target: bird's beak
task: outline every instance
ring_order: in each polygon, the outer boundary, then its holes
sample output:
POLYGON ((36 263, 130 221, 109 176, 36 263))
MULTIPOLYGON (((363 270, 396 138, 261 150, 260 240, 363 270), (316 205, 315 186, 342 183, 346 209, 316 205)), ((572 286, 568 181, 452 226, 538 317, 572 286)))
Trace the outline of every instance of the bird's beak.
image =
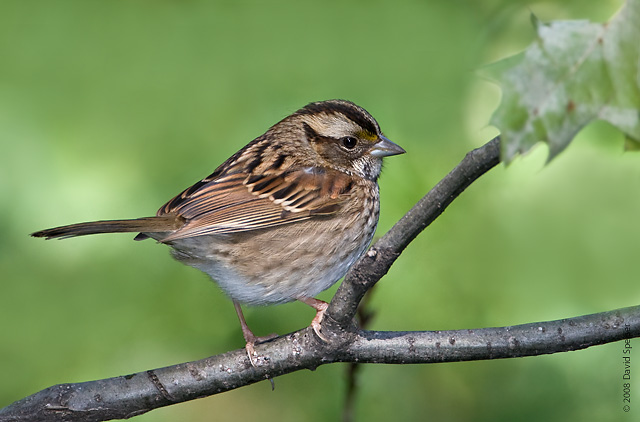
POLYGON ((379 137, 379 142, 373 145, 372 149, 370 150, 370 154, 376 157, 383 157, 401 154, 407 152, 402 148, 385 137, 381 135, 379 137))

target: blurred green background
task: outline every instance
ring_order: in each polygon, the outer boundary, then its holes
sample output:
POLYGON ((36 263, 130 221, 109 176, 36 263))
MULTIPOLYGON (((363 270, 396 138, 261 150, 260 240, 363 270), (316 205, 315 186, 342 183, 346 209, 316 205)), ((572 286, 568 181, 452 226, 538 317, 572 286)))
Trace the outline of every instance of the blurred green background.
MULTIPOLYGON (((475 76, 477 67, 524 49, 534 35, 528 18, 531 11, 541 19, 608 19, 621 1, 360 1, 348 2, 272 1, 53 1, 5 0, 0 3, 0 305, 0 407, 53 384, 104 378, 199 359, 244 345, 232 305, 203 274, 170 259, 167 248, 149 241, 133 242, 130 234, 47 242, 27 237, 34 230, 81 221, 152 215, 168 198, 206 175, 231 154, 280 119, 312 100, 348 98, 368 109, 378 119, 386 135, 409 152, 388 160, 381 180, 382 212, 378 233, 383 233, 471 149, 483 144, 498 132, 485 125, 499 100, 499 89, 475 76)), ((433 330, 500 326, 575 316, 640 304, 637 280, 640 155, 622 153, 623 136, 605 124, 592 124, 548 167, 545 146, 482 177, 409 247, 377 287, 371 305, 376 312, 372 330, 433 330)), ((458 420, 501 421, 632 420, 622 412, 622 345, 617 343, 576 352, 512 360, 413 366, 366 365, 360 372, 357 420, 458 420)), ((276 378, 274 393, 267 381, 224 394, 154 411, 135 419, 139 421, 283 420, 339 420, 344 400, 346 366, 337 364, 276 378)), ((247 320, 258 334, 290 332, 308 325, 314 313, 304 304, 248 309, 247 320)), ((640 371, 632 382, 633 403, 640 403, 640 371)), ((335 288, 320 296, 329 301, 335 288)))

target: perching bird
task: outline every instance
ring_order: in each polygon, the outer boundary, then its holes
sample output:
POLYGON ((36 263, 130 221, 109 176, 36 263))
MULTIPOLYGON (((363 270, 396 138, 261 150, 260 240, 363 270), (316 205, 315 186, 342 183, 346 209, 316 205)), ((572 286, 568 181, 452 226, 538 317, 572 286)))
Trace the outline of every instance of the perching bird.
POLYGON ((310 325, 320 337, 320 323, 328 304, 313 297, 337 282, 366 250, 375 232, 379 214, 379 191, 377 181, 381 170, 383 157, 405 153, 403 149, 384 137, 377 122, 367 111, 351 102, 342 100, 331 100, 309 104, 276 124, 224 162, 209 176, 190 187, 162 206, 154 217, 81 223, 34 232, 32 236, 50 239, 102 233, 137 232, 136 240, 152 238, 173 248, 172 253, 175 258, 208 274, 233 301, 240 321, 250 360, 254 353, 254 344, 262 339, 252 333, 244 320, 240 304, 259 305, 278 304, 298 300, 315 308, 317 313, 310 325))

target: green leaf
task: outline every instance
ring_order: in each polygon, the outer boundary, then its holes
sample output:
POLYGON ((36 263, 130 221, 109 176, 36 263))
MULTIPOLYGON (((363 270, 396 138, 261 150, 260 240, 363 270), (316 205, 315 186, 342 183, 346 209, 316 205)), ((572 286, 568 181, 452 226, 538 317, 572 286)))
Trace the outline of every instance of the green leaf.
POLYGON ((556 21, 545 24, 540 22, 532 15, 532 21, 537 33, 537 40, 523 52, 488 66, 483 72, 501 86, 503 96, 501 103, 491 118, 491 123, 501 131, 502 159, 508 163, 519 153, 525 153, 540 140, 549 144, 549 161, 566 147, 580 130, 593 120, 604 120, 621 130, 630 141, 627 145, 639 144, 640 138, 640 0, 629 0, 608 23, 598 24, 585 21, 556 21))

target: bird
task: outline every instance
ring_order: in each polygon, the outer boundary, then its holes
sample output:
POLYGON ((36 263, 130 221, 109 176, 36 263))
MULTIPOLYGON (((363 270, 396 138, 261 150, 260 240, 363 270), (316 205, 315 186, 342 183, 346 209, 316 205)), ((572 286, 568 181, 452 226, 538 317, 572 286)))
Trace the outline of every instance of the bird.
POLYGON ((240 305, 274 305, 298 300, 314 308, 316 313, 310 325, 322 340, 321 323, 328 304, 314 297, 335 284, 364 253, 372 240, 379 218, 379 177, 384 157, 403 154, 405 150, 384 136, 377 121, 363 108, 347 100, 325 100, 309 104, 281 120, 230 157, 211 174, 183 191, 163 205, 154 216, 123 220, 107 220, 79 223, 34 232, 30 236, 47 239, 66 238, 96 234, 129 232, 138 233, 134 240, 152 239, 170 247, 174 258, 207 274, 233 302, 246 344, 245 348, 253 365, 254 346, 274 336, 258 337, 248 327, 240 305))

